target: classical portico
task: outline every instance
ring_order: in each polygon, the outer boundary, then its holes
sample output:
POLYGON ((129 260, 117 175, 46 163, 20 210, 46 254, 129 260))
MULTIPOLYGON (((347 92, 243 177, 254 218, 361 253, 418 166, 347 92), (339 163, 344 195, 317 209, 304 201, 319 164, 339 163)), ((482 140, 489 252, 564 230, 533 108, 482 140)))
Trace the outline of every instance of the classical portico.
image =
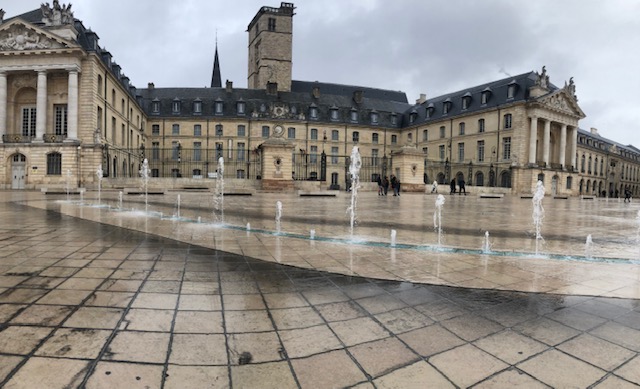
POLYGON ((531 90, 540 97, 529 104, 528 110, 529 120, 529 141, 528 160, 529 166, 536 166, 558 170, 566 170, 575 169, 577 165, 576 155, 577 153, 578 121, 586 116, 577 104, 577 99, 575 95, 575 87, 572 80, 565 87, 547 95, 539 84, 531 90))
POLYGON ((80 67, 74 64, 42 65, 20 65, 0 67, 0 133, 3 143, 30 142, 39 143, 43 142, 78 141, 78 86, 80 67), (20 117, 15 112, 21 107, 14 107, 13 124, 8 122, 8 110, 10 98, 9 93, 10 83, 14 82, 12 88, 14 94, 20 91, 25 78, 28 79, 32 77, 36 78, 35 137, 25 129, 20 117), (65 72, 67 76, 67 91, 66 112, 60 119, 65 121, 58 123, 52 123, 56 118, 48 119, 48 74, 65 72))

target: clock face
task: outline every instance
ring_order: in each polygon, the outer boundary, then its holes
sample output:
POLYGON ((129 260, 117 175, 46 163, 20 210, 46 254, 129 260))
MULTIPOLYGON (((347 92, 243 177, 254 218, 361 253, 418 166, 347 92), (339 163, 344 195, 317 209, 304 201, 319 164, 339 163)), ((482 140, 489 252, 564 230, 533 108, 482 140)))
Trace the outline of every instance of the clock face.
POLYGON ((280 125, 278 125, 274 127, 274 135, 278 136, 282 136, 284 132, 284 128, 280 125))

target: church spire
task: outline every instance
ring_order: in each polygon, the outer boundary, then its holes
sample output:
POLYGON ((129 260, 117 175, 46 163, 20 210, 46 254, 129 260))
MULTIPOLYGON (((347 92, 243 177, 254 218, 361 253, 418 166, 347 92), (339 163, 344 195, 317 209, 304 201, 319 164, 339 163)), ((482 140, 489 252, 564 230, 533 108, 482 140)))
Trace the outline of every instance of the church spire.
POLYGON ((216 39, 215 54, 214 61, 212 78, 211 83, 211 87, 213 88, 218 87, 218 88, 222 86, 221 83, 221 76, 219 62, 218 54, 217 41, 217 31, 216 34, 216 39))

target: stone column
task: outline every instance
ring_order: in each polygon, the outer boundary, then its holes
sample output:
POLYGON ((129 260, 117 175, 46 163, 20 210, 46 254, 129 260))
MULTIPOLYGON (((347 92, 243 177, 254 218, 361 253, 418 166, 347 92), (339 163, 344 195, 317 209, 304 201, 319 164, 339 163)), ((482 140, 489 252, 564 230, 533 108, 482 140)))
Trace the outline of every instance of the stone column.
POLYGON ((262 180, 261 178, 262 189, 279 191, 284 190, 293 190, 294 186, 292 175, 293 168, 292 155, 294 149, 294 145, 286 140, 281 138, 271 138, 261 144, 260 147, 262 166, 262 180))
POLYGON ((538 117, 532 117, 531 120, 530 132, 529 149, 529 164, 536 164, 536 149, 537 137, 538 117))
POLYGON ((566 169, 566 150, 567 126, 566 124, 562 124, 561 128, 560 145, 560 154, 559 159, 563 169, 566 169))
POLYGON ((575 170, 577 167, 577 160, 576 162, 577 154, 577 145, 578 129, 577 127, 573 127, 571 133, 571 157, 570 155, 571 167, 572 165, 575 170))
POLYGON ((4 142, 2 138, 7 134, 6 124, 7 126, 7 75, 5 71, 0 71, 0 143, 4 142))
POLYGON ((544 132, 543 139, 543 160, 545 164, 545 167, 549 167, 550 161, 550 130, 551 124, 550 120, 545 120, 544 132))
POLYGON ((37 82, 37 90, 36 113, 36 136, 34 140, 36 142, 43 142, 46 129, 47 101, 47 75, 46 71, 42 70, 38 71, 37 82))
POLYGON ((76 69, 69 71, 68 84, 67 120, 67 128, 68 132, 66 141, 76 141, 78 136, 77 132, 78 122, 78 72, 76 69))

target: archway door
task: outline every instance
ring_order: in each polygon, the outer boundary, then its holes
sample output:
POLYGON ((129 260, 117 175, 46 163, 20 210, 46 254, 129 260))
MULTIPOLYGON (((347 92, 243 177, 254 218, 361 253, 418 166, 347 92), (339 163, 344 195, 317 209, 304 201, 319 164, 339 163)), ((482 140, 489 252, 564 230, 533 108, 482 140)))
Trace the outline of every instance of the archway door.
POLYGON ((12 164, 11 162, 12 189, 25 189, 26 173, 26 157, 22 154, 16 154, 11 157, 12 164))
POLYGON ((557 195, 558 179, 560 178, 556 175, 555 174, 552 178, 551 185, 551 191, 553 196, 557 195))

